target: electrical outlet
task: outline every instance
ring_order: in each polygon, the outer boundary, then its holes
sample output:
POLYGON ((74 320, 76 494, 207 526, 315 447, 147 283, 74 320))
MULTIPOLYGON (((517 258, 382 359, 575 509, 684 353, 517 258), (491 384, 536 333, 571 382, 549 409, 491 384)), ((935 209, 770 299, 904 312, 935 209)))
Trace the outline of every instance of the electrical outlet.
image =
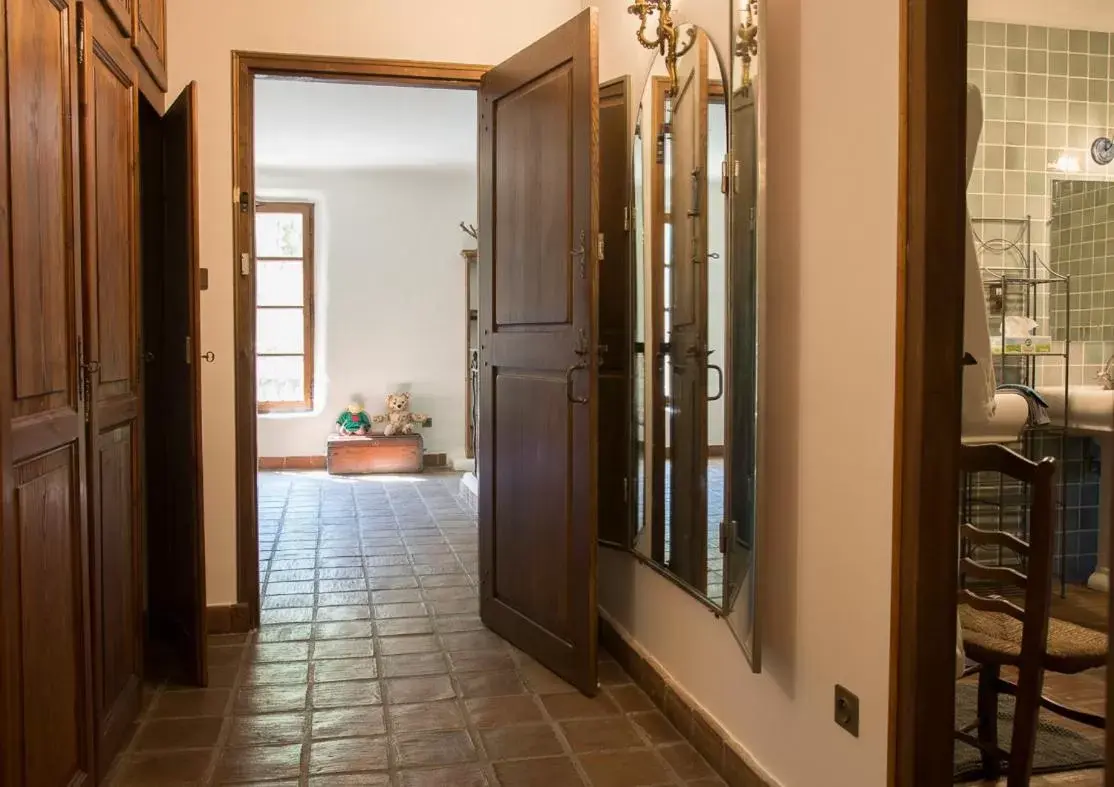
POLYGON ((432 427, 433 423, 433 422, 432 418, 427 418, 422 422, 422 426, 426 428, 432 427))
POLYGON ((836 723, 854 737, 859 738, 859 698, 844 687, 837 684, 835 688, 834 718, 836 723))

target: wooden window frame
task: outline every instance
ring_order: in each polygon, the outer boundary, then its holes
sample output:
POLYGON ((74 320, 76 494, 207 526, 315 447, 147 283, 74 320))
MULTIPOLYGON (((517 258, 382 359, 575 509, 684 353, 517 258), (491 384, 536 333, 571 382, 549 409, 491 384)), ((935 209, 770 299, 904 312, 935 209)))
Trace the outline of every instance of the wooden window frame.
MULTIPOLYGON (((298 214, 302 215, 302 255, 300 259, 303 265, 303 343, 304 379, 303 397, 301 401, 257 401, 257 413, 262 414, 308 412, 313 410, 314 372, 315 305, 314 290, 314 245, 315 239, 314 226, 315 212, 313 203, 260 200, 256 206, 256 215, 269 213, 298 214)), ((274 258, 255 256, 255 263, 257 271, 264 265, 276 262, 289 262, 300 258, 274 258)), ((297 353, 260 353, 256 344, 254 355, 257 363, 260 357, 299 357, 297 353)), ((256 317, 260 309, 295 308, 291 306, 260 306, 257 299, 255 307, 256 317)))

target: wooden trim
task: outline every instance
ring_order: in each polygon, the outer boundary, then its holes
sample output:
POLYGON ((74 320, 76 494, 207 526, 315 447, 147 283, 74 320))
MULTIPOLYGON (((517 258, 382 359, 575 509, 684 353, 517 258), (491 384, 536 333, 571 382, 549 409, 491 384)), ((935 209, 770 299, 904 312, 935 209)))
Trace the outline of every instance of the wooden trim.
POLYGON ((658 666, 646 659, 623 635, 605 615, 600 614, 600 641, 602 648, 612 655, 659 709, 730 787, 757 787, 769 784, 748 765, 736 750, 723 730, 716 721, 688 699, 658 666))
MULTIPOLYGON (((488 66, 443 63, 274 54, 234 51, 232 57, 233 175, 234 191, 254 195, 254 77, 261 75, 284 76, 377 84, 452 87, 477 90, 488 66)), ((255 277, 236 274, 234 278, 234 311, 236 450, 237 599, 248 608, 249 626, 258 626, 260 605, 256 476, 258 470, 255 359, 255 277)), ((240 212, 238 194, 232 207, 234 228, 233 270, 239 271, 240 254, 254 252, 254 200, 249 198, 246 212, 240 212)))
MULTIPOLYGON (((303 398, 300 402, 293 401, 257 402, 258 413, 313 411, 314 404, 313 396, 315 379, 315 267, 314 262, 315 240, 315 204, 306 202, 260 200, 255 203, 256 213, 294 213, 302 215, 302 258, 291 258, 287 261, 300 261, 303 265, 303 295, 301 307, 303 314, 303 398)), ((286 261, 279 258, 268 258, 256 257, 252 268, 253 274, 261 264, 286 261)), ((255 309, 266 308, 298 308, 293 306, 269 306, 261 307, 257 304, 255 309)), ((293 354, 274 354, 275 357, 298 357, 293 354)))
POLYGON ((942 3, 935 0, 910 0, 902 5, 902 88, 900 124, 897 362, 895 429, 895 492, 891 661, 889 784, 904 787, 925 787, 951 783, 953 765, 955 606, 958 567, 957 518, 958 505, 965 244, 965 160, 966 2, 942 3))
POLYGON ((241 633, 245 633, 251 630, 250 613, 246 603, 237 603, 227 605, 207 606, 206 611, 207 634, 214 635, 241 633))

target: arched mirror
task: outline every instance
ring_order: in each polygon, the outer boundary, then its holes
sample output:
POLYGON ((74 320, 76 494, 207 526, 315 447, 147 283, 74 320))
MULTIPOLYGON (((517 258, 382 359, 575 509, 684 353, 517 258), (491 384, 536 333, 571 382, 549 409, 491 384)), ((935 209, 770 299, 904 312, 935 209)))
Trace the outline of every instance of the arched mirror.
POLYGON ((638 470, 635 548, 642 557, 728 620, 756 668, 758 663, 754 619, 756 525, 758 277, 758 140, 754 67, 745 88, 735 74, 741 71, 701 27, 684 23, 678 27, 676 62, 659 55, 642 87, 633 143, 635 259, 633 367, 634 371, 634 451, 638 470))

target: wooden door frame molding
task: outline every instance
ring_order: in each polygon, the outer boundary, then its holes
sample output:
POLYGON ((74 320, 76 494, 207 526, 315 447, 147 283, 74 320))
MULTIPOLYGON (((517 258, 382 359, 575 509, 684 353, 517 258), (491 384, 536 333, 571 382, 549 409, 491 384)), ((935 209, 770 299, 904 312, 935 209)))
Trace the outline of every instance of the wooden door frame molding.
MULTIPOLYGON (((384 85, 438 87, 478 90, 482 77, 490 70, 489 66, 451 63, 314 56, 234 51, 232 55, 232 125, 234 193, 254 194, 254 77, 275 76, 384 85)), ((254 209, 242 212, 235 200, 232 206, 234 234, 234 311, 235 443, 237 578, 237 600, 248 607, 250 627, 259 626, 260 602, 258 567, 257 478, 256 403, 254 356, 255 309, 254 296, 254 276, 240 274, 241 253, 252 254, 254 209)))
POLYGON ((952 783, 958 514, 966 204, 965 152, 967 3, 963 1, 909 0, 902 4, 898 283, 893 570, 890 696, 889 785, 924 787, 952 783))

